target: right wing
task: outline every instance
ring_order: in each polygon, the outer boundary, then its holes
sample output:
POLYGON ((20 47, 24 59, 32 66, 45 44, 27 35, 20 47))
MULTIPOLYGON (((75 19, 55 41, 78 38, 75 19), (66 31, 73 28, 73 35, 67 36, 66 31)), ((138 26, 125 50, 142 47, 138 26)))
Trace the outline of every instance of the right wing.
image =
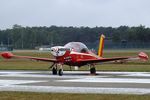
POLYGON ((146 53, 142 52, 141 52, 137 55, 139 56, 133 57, 134 56, 124 57, 118 57, 110 58, 106 58, 92 59, 79 59, 78 62, 81 63, 88 64, 93 63, 104 62, 117 61, 126 60, 130 61, 135 60, 140 60, 147 61, 148 59, 148 55, 146 53))
POLYGON ((56 59, 42 58, 37 57, 25 56, 19 56, 15 55, 10 52, 2 52, 1 55, 3 58, 8 59, 14 58, 25 59, 30 59, 39 61, 52 62, 56 63, 58 61, 56 59))

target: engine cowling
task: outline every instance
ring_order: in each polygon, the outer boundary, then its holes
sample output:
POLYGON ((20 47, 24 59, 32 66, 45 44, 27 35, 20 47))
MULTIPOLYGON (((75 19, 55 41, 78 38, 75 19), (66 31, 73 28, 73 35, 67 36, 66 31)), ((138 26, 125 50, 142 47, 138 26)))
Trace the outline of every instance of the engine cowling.
POLYGON ((52 55, 56 57, 60 57, 65 55, 69 50, 70 52, 70 49, 68 48, 66 48, 62 46, 54 46, 56 47, 52 47, 51 50, 50 50, 52 55))

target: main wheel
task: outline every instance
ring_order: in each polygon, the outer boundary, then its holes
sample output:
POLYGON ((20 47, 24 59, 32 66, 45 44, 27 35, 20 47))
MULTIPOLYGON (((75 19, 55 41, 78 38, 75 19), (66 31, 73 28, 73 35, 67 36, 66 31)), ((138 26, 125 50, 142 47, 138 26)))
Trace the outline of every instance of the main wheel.
POLYGON ((63 74, 63 69, 59 69, 59 76, 62 76, 63 74))
POLYGON ((90 69, 90 73, 92 74, 96 74, 96 69, 97 68, 93 67, 91 68, 90 69))
POLYGON ((52 68, 52 73, 53 75, 57 75, 57 68, 55 67, 52 68))

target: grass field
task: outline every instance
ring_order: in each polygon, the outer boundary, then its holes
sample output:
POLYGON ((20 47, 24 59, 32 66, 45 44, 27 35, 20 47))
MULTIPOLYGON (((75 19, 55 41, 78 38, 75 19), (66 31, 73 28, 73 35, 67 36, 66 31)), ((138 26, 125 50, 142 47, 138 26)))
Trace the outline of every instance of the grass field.
MULTIPOLYGON (((11 59, 7 60, 2 58, 0 58, 0 69, 5 69, 3 70, 10 69, 27 70, 49 70, 48 68, 51 64, 52 63, 37 61, 21 59, 11 59)), ((143 71, 150 72, 150 60, 146 62, 129 62, 122 64, 100 64, 96 66, 97 70, 108 71, 143 71)), ((123 56, 133 56, 137 55, 140 50, 120 50, 122 51, 116 50, 106 50, 104 53, 104 57, 108 57, 123 56)), ((31 51, 15 51, 14 54, 26 56, 44 57, 48 58, 52 58, 52 57, 49 52, 45 52, 31 51)), ((79 69, 80 70, 88 70, 90 69, 86 66, 84 66, 79 69)), ((145 52, 149 55, 150 55, 150 50, 146 50, 145 52)), ((65 70, 69 70, 69 67, 65 66, 64 69, 65 70)))
POLYGON ((38 93, 22 92, 0 92, 0 100, 148 100, 150 99, 150 95, 125 95, 115 94, 117 95, 109 94, 66 94, 56 93, 58 94, 54 93, 38 93))

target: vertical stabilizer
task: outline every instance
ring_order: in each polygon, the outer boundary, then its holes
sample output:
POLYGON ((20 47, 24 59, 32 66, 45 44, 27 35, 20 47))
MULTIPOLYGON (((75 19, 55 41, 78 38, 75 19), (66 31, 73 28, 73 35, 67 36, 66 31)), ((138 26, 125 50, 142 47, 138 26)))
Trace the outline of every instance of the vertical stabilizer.
POLYGON ((104 37, 103 33, 100 38, 99 42, 98 55, 100 57, 104 56, 103 55, 104 42, 105 35, 104 37))

